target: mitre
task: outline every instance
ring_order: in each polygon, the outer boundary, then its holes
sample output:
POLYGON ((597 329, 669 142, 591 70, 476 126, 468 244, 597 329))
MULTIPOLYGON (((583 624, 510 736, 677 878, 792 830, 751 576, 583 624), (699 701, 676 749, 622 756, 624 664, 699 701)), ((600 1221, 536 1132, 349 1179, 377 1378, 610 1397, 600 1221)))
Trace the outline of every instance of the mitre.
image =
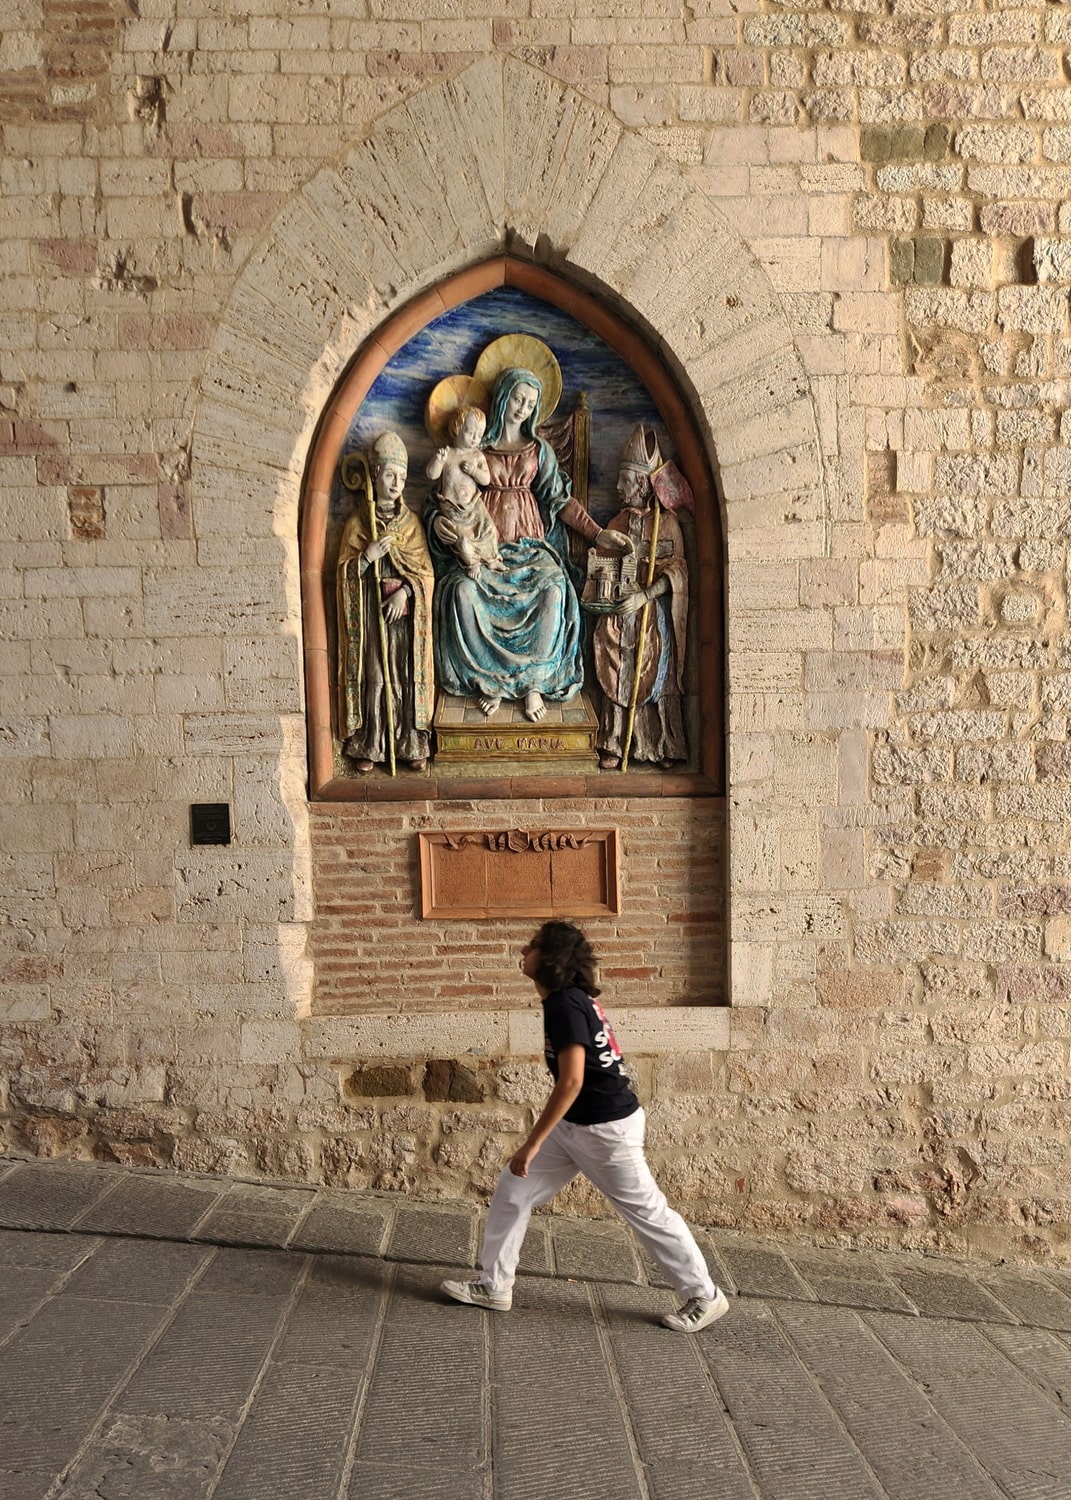
POLYGON ((625 446, 621 462, 623 467, 627 467, 645 475, 651 475, 663 465, 657 436, 654 430, 641 423, 634 429, 625 446))

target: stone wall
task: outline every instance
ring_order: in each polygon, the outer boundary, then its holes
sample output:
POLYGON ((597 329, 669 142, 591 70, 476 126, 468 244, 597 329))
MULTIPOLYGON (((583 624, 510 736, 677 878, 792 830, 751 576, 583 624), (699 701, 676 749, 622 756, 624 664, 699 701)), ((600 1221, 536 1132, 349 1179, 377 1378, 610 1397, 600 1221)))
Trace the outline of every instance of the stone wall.
MULTIPOLYGON (((301 481, 317 422, 348 361, 386 316, 448 275, 508 246, 604 297, 676 370, 720 481, 727 552, 729 1008, 667 1007, 661 1029, 642 1024, 658 989, 628 1004, 624 1032, 652 1107, 652 1153, 671 1189, 706 1221, 983 1253, 1068 1255, 1071 1197, 1066 1118, 1071 1033, 1067 572, 1071 113, 1071 17, 1060 3, 982 9, 949 0, 827 7, 605 0, 432 7, 400 0, 315 0, 286 20, 257 5, 21 3, 1 42, 0 448, 5 544, 1 598, 4 912, 0 1107, 7 1142, 36 1149, 457 1193, 479 1192, 537 1094, 531 1017, 514 1008, 410 1017, 314 1017, 297 539, 301 481), (218 852, 188 847, 188 803, 230 800, 237 842, 218 852)), ((410 856, 399 809, 397 867, 410 856)))

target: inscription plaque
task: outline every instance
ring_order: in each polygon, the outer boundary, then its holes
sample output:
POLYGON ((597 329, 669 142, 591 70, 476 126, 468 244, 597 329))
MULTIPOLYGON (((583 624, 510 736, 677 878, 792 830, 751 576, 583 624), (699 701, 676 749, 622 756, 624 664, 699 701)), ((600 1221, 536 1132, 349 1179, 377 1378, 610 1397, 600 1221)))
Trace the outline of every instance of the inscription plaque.
POLYGON ((426 918, 469 920, 482 917, 584 917, 619 914, 621 907, 617 829, 551 830, 535 832, 513 829, 502 831, 461 831, 418 834, 421 882, 421 917, 426 918))

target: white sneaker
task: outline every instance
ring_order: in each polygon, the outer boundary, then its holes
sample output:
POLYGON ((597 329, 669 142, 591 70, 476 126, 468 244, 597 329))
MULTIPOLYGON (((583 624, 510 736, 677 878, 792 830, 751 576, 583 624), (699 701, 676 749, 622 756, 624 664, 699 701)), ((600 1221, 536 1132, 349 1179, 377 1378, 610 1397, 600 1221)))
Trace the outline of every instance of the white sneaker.
POLYGON ((716 1289, 716 1298, 691 1298, 677 1312, 664 1315, 661 1321, 664 1326, 679 1332, 694 1333, 716 1321, 729 1311, 729 1303, 722 1289, 716 1289))
POLYGON ((512 1291, 497 1292, 479 1280, 468 1281, 448 1280, 441 1282, 441 1291, 457 1302, 499 1311, 509 1311, 512 1304, 512 1291))

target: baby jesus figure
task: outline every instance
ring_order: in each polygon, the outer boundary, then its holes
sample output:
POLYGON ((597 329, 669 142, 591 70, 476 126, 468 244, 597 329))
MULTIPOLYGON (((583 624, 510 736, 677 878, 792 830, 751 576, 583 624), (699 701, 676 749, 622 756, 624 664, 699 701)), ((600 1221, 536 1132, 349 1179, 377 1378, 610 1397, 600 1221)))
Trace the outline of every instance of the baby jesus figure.
POLYGON ((475 406, 462 406, 454 414, 448 427, 453 447, 439 447, 427 468, 428 478, 439 481, 436 493, 438 513, 432 523, 437 536, 454 551, 467 575, 474 580, 478 577, 481 565, 498 572, 507 571, 498 551, 498 534, 489 513, 480 496, 480 490, 490 483, 490 473, 486 457, 479 446, 486 424, 484 413, 475 406))

